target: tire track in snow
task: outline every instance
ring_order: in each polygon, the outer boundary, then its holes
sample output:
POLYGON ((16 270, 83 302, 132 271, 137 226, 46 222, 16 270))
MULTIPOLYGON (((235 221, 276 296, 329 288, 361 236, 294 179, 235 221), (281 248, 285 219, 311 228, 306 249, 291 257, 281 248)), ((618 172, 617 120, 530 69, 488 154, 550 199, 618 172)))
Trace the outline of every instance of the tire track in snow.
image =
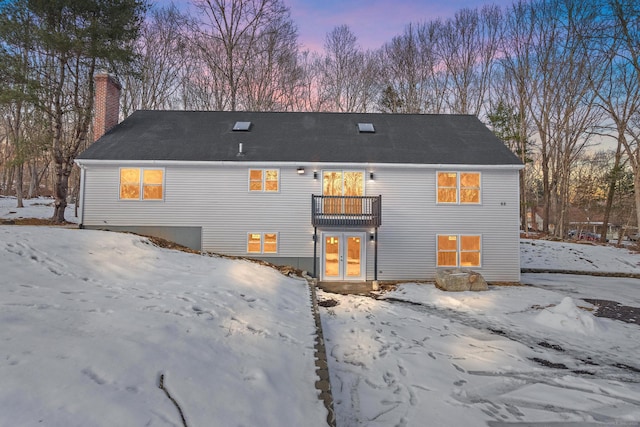
POLYGON ((457 311, 391 297, 380 298, 379 301, 394 304, 400 304, 415 311, 454 321, 475 329, 487 331, 493 334, 502 336, 508 339, 522 344, 536 351, 543 352, 553 350, 573 359, 575 366, 565 368, 578 376, 592 377, 596 370, 599 378, 636 383, 640 383, 640 366, 634 366, 616 357, 616 353, 599 351, 596 353, 587 348, 572 348, 560 343, 550 343, 548 337, 542 336, 536 336, 515 330, 516 325, 506 325, 502 323, 493 323, 478 316, 470 315, 457 311))

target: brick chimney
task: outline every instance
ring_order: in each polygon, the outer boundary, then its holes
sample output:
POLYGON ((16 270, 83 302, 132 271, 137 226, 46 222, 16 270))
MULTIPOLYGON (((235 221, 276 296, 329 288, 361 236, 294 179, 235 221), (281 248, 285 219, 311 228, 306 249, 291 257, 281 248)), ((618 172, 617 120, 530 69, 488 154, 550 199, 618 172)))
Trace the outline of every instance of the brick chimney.
POLYGON ((121 86, 115 77, 105 72, 100 72, 94 76, 95 88, 95 98, 93 128, 94 142, 101 137, 110 129, 119 123, 119 102, 121 86))

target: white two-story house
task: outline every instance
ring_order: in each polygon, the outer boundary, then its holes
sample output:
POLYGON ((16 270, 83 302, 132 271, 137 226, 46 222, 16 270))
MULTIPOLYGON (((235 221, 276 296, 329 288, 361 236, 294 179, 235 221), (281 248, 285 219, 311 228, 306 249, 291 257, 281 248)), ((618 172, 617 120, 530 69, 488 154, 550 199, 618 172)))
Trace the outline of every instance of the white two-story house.
POLYGON ((76 159, 81 169, 80 227, 132 232, 162 237, 202 251, 255 258, 303 269, 323 281, 424 280, 433 278, 438 267, 464 267, 478 271, 489 281, 520 281, 518 172, 523 165, 475 115, 430 115, 275 112, 137 111, 105 134, 76 159))

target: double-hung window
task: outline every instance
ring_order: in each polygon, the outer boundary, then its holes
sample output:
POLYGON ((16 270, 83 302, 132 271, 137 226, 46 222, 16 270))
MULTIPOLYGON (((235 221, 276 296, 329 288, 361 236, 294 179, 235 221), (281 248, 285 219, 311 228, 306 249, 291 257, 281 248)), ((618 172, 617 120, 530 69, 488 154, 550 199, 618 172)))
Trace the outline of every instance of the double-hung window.
POLYGON ((454 235, 437 235, 437 267, 481 267, 481 235, 454 235))
POLYGON ((164 193, 164 170, 152 168, 120 168, 120 185, 119 196, 121 200, 162 200, 164 193))
POLYGON ((249 169, 249 192, 279 192, 279 169, 249 169))
POLYGON ((248 233, 247 238, 247 252, 252 253, 273 254, 278 252, 278 233, 248 233))
POLYGON ((437 202, 445 204, 479 204, 481 200, 481 178, 479 172, 438 172, 437 177, 437 202))

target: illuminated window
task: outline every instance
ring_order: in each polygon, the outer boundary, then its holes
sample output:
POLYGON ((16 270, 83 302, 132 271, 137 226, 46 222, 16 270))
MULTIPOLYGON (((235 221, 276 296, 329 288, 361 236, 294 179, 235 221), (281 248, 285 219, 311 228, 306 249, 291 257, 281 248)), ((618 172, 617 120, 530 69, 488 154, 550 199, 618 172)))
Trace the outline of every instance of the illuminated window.
POLYGON ((120 199, 140 199, 140 169, 136 168, 121 168, 120 171, 120 199))
POLYGON ((323 196, 348 196, 348 198, 340 197, 330 197, 324 199, 324 213, 349 214, 361 214, 363 210, 361 197, 364 195, 364 171, 323 171, 323 196))
POLYGON ((158 169, 143 169, 143 199, 148 200, 161 200, 163 197, 163 171, 158 169))
POLYGON ((251 169, 249 172, 249 191, 256 192, 279 192, 279 170, 275 169, 251 169))
POLYGON ((480 204, 480 173, 474 172, 438 172, 437 181, 437 203, 466 204, 480 204))
POLYGON ((480 203, 480 173, 464 173, 460 172, 460 203, 469 203, 476 204, 480 203))
POLYGON ((460 266, 465 267, 475 267, 480 266, 480 255, 481 241, 480 236, 460 236, 460 266))
POLYGON ((278 237, 277 233, 248 233, 247 248, 247 253, 277 253, 277 249, 278 237))
POLYGON ((458 245, 457 244, 457 235, 438 235, 438 267, 455 267, 458 265, 457 258, 458 245))
POLYGON ((266 253, 277 253, 277 234, 275 233, 265 233, 264 236, 264 243, 263 252, 266 253))
POLYGON ((247 252, 250 253, 261 253, 262 249, 262 235, 259 233, 249 233, 248 235, 247 252))
POLYGON ((481 266, 481 236, 477 235, 437 235, 437 267, 477 267, 481 266))
POLYGON ((438 203, 457 203, 457 173, 451 172, 438 172, 438 203))
POLYGON ((265 170, 265 191, 270 192, 277 192, 279 189, 278 170, 265 170))
POLYGON ((263 171, 261 170, 250 170, 249 179, 249 187, 250 191, 262 191, 263 189, 263 171))
POLYGON ((164 175, 164 170, 160 169, 132 168, 120 168, 120 199, 131 200, 163 200, 164 175))

